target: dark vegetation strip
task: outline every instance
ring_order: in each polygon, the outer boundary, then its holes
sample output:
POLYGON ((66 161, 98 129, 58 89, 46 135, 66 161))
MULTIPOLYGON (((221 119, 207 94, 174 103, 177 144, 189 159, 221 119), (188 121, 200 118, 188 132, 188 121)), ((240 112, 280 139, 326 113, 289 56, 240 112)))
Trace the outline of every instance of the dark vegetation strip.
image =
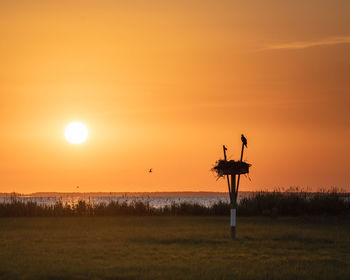
MULTIPOLYGON (((158 208, 150 206, 149 202, 144 202, 136 200, 130 203, 112 201, 108 203, 100 203, 94 204, 81 200, 74 204, 62 203, 60 200, 53 205, 45 205, 30 201, 24 202, 14 197, 8 202, 0 203, 0 217, 46 216, 110 216, 133 215, 149 215, 170 216, 183 215, 206 216, 224 216, 229 215, 230 204, 223 202, 218 202, 208 207, 194 203, 174 203, 170 205, 158 208)), ((260 192, 251 197, 242 198, 238 205, 237 214, 240 216, 270 216, 274 217, 281 216, 323 215, 350 215, 350 198, 339 192, 330 192, 318 193, 311 195, 309 193, 301 192, 286 193, 280 192, 260 192)))

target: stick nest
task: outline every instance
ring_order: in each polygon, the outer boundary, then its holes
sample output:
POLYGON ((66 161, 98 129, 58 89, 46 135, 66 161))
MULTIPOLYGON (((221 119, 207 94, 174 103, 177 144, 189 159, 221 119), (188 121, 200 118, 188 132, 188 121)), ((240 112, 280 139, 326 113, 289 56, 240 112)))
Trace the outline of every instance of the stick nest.
POLYGON ((223 160, 218 160, 215 164, 215 165, 212 169, 212 171, 216 173, 218 177, 219 178, 224 176, 225 175, 229 175, 244 174, 249 173, 249 168, 251 164, 244 162, 231 160, 227 161, 223 160))

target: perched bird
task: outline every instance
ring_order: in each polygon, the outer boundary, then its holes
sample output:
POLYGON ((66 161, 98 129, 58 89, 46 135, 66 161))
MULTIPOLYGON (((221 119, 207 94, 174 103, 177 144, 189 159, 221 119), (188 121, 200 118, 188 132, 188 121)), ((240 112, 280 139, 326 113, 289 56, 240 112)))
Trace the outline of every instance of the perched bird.
POLYGON ((152 173, 152 167, 151 170, 150 168, 148 172, 151 173, 152 173))
POLYGON ((224 161, 225 160, 226 161, 227 160, 226 153, 227 149, 225 145, 223 145, 224 161))
POLYGON ((241 134, 241 139, 244 146, 247 147, 247 140, 243 134, 241 134))

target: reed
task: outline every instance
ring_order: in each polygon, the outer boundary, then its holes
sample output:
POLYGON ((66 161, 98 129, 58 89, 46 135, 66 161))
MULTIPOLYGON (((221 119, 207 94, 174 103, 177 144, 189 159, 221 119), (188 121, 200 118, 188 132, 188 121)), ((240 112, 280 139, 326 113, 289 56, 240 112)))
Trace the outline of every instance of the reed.
MULTIPOLYGON (((152 206, 147 202, 135 200, 129 203, 125 202, 111 201, 108 203, 100 203, 94 204, 81 200, 75 203, 70 204, 59 201, 52 205, 39 204, 31 201, 24 202, 19 199, 14 197, 8 202, 0 203, 0 217, 50 216, 139 216, 145 215, 164 216, 224 216, 229 215, 230 204, 220 201, 210 206, 206 206, 194 203, 175 203, 158 208, 152 206)), ((350 198, 345 193, 332 190, 330 191, 315 193, 309 193, 301 191, 295 192, 259 192, 250 197, 242 198, 239 203, 237 209, 237 214, 241 216, 270 216, 275 217, 279 216, 326 215, 350 215, 350 198)))

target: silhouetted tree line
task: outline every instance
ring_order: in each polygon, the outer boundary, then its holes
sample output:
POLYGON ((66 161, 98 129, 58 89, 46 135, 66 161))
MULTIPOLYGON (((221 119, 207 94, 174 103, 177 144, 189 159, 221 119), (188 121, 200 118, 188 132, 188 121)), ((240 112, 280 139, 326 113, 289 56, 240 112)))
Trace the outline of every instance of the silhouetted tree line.
MULTIPOLYGON (((0 203, 0 217, 50 216, 108 216, 139 215, 180 216, 186 215, 201 216, 228 216, 230 212, 230 204, 220 201, 208 207, 194 203, 176 203, 158 208, 152 206, 147 202, 138 201, 136 200, 130 203, 124 202, 111 201, 108 203, 100 203, 94 204, 81 200, 74 204, 65 204, 59 201, 52 205, 45 205, 30 201, 24 202, 14 198, 9 202, 0 203)), ((242 198, 238 204, 237 213, 240 216, 273 216, 271 217, 284 216, 319 215, 350 215, 350 197, 345 197, 343 193, 331 192, 318 193, 311 195, 305 192, 290 193, 276 192, 260 192, 251 197, 242 198)))

